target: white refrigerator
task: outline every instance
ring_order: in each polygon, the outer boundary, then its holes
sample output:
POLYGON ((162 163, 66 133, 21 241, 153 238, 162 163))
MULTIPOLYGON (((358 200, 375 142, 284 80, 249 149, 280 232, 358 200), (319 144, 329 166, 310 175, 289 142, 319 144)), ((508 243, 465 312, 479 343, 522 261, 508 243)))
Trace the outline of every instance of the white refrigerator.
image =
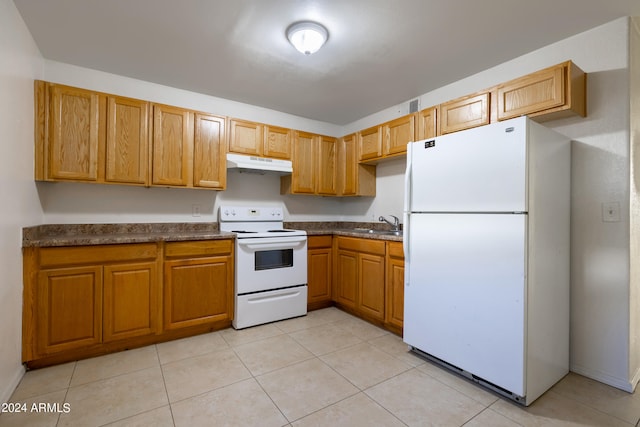
POLYGON ((570 141, 565 137, 525 117, 510 120, 409 144, 405 180, 404 244, 405 258, 404 341, 416 352, 524 405, 528 405, 568 373, 569 357, 570 141))

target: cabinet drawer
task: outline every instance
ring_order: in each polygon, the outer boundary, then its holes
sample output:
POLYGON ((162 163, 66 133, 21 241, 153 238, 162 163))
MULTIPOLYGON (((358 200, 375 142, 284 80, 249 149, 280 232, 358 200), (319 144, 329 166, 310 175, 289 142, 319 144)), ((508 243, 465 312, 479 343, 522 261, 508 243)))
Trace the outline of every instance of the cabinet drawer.
POLYGON ((309 236, 307 245, 308 249, 319 248, 330 248, 332 245, 332 235, 322 235, 320 236, 309 236))
POLYGON ((342 237, 338 237, 338 249, 342 249, 381 255, 385 255, 385 242, 380 240, 360 239, 356 238, 342 237))
POLYGON ((387 250, 390 257, 397 258, 404 258, 403 248, 403 244, 399 242, 388 242, 387 245, 387 250))
POLYGON ((104 245, 43 248, 39 250, 41 268, 55 266, 91 264, 100 264, 117 261, 155 259, 157 256, 157 243, 140 244, 104 245))
POLYGON ((171 242, 166 244, 165 249, 165 257, 192 257, 229 254, 232 253, 233 244, 233 240, 211 240, 199 241, 171 242))

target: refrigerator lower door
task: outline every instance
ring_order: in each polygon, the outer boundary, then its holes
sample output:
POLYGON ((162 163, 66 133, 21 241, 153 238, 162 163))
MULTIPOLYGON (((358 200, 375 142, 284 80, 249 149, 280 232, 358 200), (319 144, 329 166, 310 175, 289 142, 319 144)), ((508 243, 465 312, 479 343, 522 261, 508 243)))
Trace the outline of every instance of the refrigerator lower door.
POLYGON ((526 257, 526 238, 527 216, 523 214, 410 214, 411 228, 409 237, 410 257, 405 283, 404 340, 407 344, 520 396, 525 396, 525 373, 526 257))

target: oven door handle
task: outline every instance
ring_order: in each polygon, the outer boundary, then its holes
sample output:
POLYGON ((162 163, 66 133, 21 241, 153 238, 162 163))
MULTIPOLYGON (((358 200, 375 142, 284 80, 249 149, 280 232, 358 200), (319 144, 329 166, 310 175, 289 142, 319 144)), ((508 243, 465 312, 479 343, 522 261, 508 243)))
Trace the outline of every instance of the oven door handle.
POLYGON ((300 243, 304 243, 308 240, 306 236, 295 237, 287 238, 286 240, 274 241, 270 237, 268 242, 267 239, 261 238, 237 239, 238 245, 252 249, 284 249, 291 248, 296 246, 300 243))

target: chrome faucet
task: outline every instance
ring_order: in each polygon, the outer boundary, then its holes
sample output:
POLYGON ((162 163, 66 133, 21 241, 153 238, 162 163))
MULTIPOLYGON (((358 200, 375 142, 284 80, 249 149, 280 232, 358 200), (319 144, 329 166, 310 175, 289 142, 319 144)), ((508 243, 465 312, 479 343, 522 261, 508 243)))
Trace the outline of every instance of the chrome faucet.
POLYGON ((381 222, 385 222, 392 226, 393 227, 391 231, 399 231, 400 221, 399 223, 399 218, 393 215, 388 215, 390 216, 394 219, 393 223, 388 220, 382 216, 379 217, 379 221, 381 222))

